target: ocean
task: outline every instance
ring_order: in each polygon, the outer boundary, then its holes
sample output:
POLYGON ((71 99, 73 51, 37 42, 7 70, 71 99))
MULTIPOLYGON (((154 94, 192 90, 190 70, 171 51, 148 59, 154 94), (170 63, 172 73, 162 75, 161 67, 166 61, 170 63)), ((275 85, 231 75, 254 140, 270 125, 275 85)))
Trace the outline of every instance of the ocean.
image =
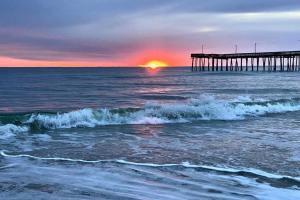
POLYGON ((158 70, 152 70, 141 68, 0 68, 0 199, 6 200, 13 199, 49 199, 170 200, 243 199, 288 200, 300 199, 300 73, 236 72, 191 72, 190 68, 165 68, 158 70))

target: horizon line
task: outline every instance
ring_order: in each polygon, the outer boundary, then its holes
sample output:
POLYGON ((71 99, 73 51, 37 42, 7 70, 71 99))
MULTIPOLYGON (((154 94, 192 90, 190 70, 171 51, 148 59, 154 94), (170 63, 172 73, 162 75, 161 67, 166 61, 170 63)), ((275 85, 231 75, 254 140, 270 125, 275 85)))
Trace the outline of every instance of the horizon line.
MULTIPOLYGON (((148 67, 132 66, 0 66, 0 68, 146 68, 148 67)), ((174 66, 160 67, 157 68, 171 68, 186 67, 190 67, 188 66, 181 66, 177 65, 179 66, 174 66)))

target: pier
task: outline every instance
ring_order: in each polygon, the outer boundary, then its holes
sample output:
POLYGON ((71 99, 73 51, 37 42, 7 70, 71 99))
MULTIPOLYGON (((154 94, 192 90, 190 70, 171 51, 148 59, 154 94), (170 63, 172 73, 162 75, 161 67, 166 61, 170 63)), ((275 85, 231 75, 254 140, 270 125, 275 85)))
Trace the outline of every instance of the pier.
POLYGON ((300 71, 300 51, 284 51, 280 52, 271 52, 249 53, 245 53, 223 54, 203 54, 205 53, 197 54, 191 54, 192 62, 192 71, 252 71, 275 72, 291 72, 300 71))

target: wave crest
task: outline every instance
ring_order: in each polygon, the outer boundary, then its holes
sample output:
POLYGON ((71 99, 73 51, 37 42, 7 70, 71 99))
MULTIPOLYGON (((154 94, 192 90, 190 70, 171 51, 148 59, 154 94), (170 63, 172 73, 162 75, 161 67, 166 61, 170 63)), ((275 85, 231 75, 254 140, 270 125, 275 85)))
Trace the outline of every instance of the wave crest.
POLYGON ((0 126, 0 139, 6 139, 15 135, 16 134, 24 132, 26 132, 30 129, 28 127, 24 126, 17 126, 13 124, 5 124, 7 125, 0 126))
POLYGON ((115 110, 103 109, 96 110, 88 109, 84 109, 61 114, 52 115, 44 114, 32 115, 28 121, 30 123, 37 123, 39 127, 49 129, 83 127, 93 127, 101 125, 135 124, 156 124, 189 122, 197 120, 241 120, 251 116, 253 117, 273 113, 282 113, 300 110, 300 101, 297 99, 259 102, 230 102, 223 100, 217 100, 213 98, 203 100, 197 99, 192 99, 184 103, 164 104, 148 104, 139 109, 130 108, 126 109, 113 109, 115 110))
POLYGON ((183 123, 201 120, 242 120, 248 117, 262 116, 262 115, 274 113, 282 113, 296 111, 300 111, 300 99, 288 99, 268 101, 254 101, 249 99, 243 102, 239 99, 230 101, 226 100, 218 100, 212 97, 203 97, 199 99, 191 99, 185 102, 165 104, 154 103, 150 103, 141 108, 107 109, 85 109, 63 113, 52 114, 46 113, 31 114, 31 115, 21 122, 20 126, 9 124, 5 125, 2 132, 12 132, 24 131, 26 126, 31 127, 31 129, 52 129, 101 126, 106 125, 135 124, 154 124, 177 123, 183 123))

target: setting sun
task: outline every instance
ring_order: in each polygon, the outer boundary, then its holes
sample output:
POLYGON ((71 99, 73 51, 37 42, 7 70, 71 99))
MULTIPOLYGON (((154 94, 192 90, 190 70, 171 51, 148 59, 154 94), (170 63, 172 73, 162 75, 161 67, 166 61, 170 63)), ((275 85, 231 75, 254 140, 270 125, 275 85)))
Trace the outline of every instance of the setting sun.
POLYGON ((168 64, 162 61, 155 60, 151 60, 153 61, 150 61, 143 65, 139 65, 142 67, 146 67, 154 69, 161 67, 167 67, 168 65, 168 64))

